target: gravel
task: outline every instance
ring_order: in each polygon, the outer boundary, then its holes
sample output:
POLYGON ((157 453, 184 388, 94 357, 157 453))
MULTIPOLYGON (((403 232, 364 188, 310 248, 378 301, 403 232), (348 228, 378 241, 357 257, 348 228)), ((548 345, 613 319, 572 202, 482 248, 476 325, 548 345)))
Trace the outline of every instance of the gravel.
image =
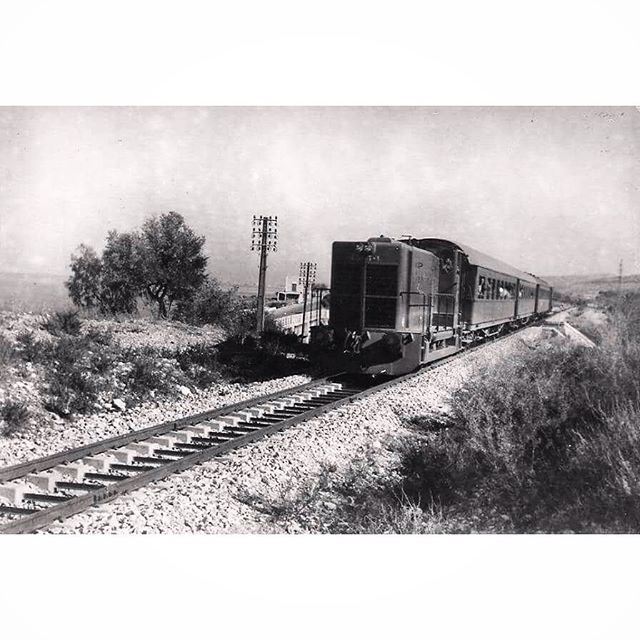
POLYGON ((48 422, 33 427, 23 433, 18 433, 11 437, 0 437, 0 465, 5 466, 52 454, 67 449, 81 446, 96 441, 131 432, 166 421, 232 404, 308 382, 311 378, 301 375, 248 384, 226 383, 215 384, 204 390, 194 390, 188 395, 181 395, 175 398, 149 401, 123 411, 118 410, 79 417, 71 421, 65 421, 53 414, 48 422))
MULTIPOLYGON (((534 347, 545 334, 543 329, 532 327, 506 339, 461 356, 453 361, 362 399, 238 450, 99 506, 46 529, 49 533, 279 533, 304 531, 299 524, 287 518, 277 522, 260 510, 260 500, 280 499, 301 489, 317 478, 323 467, 329 465, 338 472, 373 447, 381 451, 382 469, 384 473, 384 440, 404 429, 403 422, 413 416, 446 411, 449 394, 477 369, 485 369, 500 359, 515 355, 518 350, 534 347)), ((158 408, 140 409, 129 415, 123 414, 103 422, 103 429, 127 432, 133 417, 142 426, 201 409, 198 398, 177 402, 170 415, 158 408)), ((244 395, 258 394, 299 383, 303 380, 297 377, 250 386, 244 395)), ((234 397, 224 396, 225 403, 238 401, 243 392, 238 388, 234 397)), ((105 436, 93 430, 91 438, 84 437, 83 441, 105 436)), ((220 397, 214 394, 208 401, 218 401, 220 397)), ((387 463, 390 469, 393 461, 390 456, 387 463)))
MULTIPOLYGON (((117 343, 126 348, 136 348, 149 347, 175 350, 193 345, 213 345, 224 339, 225 332, 221 328, 209 325, 195 326, 175 321, 144 318, 115 320, 82 318, 81 334, 85 334, 92 329, 111 333, 117 343)), ((19 313, 7 311, 0 311, 0 332, 12 339, 22 333, 33 333, 36 339, 52 340, 51 334, 42 327, 48 316, 47 314, 19 313)))

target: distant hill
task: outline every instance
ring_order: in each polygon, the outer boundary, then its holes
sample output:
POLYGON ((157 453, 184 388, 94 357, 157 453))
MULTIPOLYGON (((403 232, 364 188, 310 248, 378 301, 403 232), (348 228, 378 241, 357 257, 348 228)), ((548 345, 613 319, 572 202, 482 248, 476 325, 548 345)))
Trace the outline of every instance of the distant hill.
MULTIPOLYGON (((611 274, 591 274, 589 275, 545 276, 544 279, 548 281, 559 294, 565 293, 571 295, 583 297, 588 299, 595 298, 600 291, 617 290, 618 286, 618 276, 611 274)), ((622 290, 633 290, 640 289, 640 274, 631 274, 622 277, 622 290)))
MULTIPOLYGON (((64 284, 68 276, 61 274, 37 273, 18 273, 0 272, 0 310, 6 310, 18 312, 26 312, 41 313, 70 308, 71 302, 64 284)), ((256 295, 257 284, 245 283, 239 286, 239 292, 243 295, 256 295)), ((267 286, 267 296, 274 295, 278 287, 272 286, 267 286)), ((222 283, 226 287, 233 287, 234 283, 222 283)))
POLYGON ((38 313, 61 309, 71 306, 67 291, 64 285, 67 276, 60 274, 36 273, 14 273, 0 272, 0 310, 9 310, 19 312, 26 311, 38 313))

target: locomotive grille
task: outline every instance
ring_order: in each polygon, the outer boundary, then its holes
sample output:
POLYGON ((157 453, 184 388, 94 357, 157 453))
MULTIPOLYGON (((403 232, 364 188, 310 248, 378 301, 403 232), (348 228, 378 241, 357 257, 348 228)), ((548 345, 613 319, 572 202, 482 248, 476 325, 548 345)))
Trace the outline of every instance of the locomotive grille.
POLYGON ((362 274, 363 264, 334 260, 334 268, 331 289, 331 324, 337 328, 354 329, 359 327, 361 322, 362 288, 362 274))
POLYGON ((397 275, 398 269, 397 265, 386 265, 368 264, 366 268, 366 296, 397 297, 397 275))
POLYGON ((380 328, 394 328, 396 323, 398 265, 368 264, 366 268, 365 315, 365 327, 380 328))
POLYGON ((365 326, 373 328, 394 328, 396 319, 396 300, 387 298, 372 298, 368 297, 365 302, 365 326))

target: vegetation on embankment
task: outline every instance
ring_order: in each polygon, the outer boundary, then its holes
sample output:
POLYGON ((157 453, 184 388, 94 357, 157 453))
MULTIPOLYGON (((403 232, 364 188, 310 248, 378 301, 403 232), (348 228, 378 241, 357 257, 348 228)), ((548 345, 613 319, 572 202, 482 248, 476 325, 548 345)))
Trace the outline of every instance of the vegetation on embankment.
POLYGON ((503 532, 640 532, 640 293, 631 293, 620 298, 600 297, 607 320, 591 327, 599 345, 593 349, 561 343, 521 344, 518 358, 504 359, 491 368, 478 369, 452 396, 447 417, 419 416, 405 422, 405 429, 385 444, 385 454, 396 459, 393 470, 380 473, 380 452, 374 449, 354 462, 345 473, 336 473, 329 465, 303 490, 261 507, 277 517, 299 517, 302 521, 320 523, 318 530, 340 533, 503 532))
MULTIPOLYGON (((67 419, 77 415, 122 409, 160 396, 190 395, 195 390, 219 382, 249 382, 305 372, 309 367, 308 361, 298 358, 287 358, 285 352, 296 350, 289 338, 271 327, 258 343, 248 332, 252 327, 245 310, 239 309, 243 317, 227 320, 235 330, 209 330, 163 321, 134 323, 136 331, 151 333, 152 343, 146 346, 142 340, 133 346, 119 339, 118 323, 112 321, 82 320, 76 312, 62 312, 39 318, 29 317, 28 329, 21 329, 25 317, 4 316, 0 325, 0 435, 12 435, 27 426, 30 417, 48 412, 67 419), (200 333, 201 340, 175 345, 156 340, 158 333, 165 334, 167 328, 172 328, 172 335, 200 333)), ((131 331, 133 322, 121 324, 131 331)))

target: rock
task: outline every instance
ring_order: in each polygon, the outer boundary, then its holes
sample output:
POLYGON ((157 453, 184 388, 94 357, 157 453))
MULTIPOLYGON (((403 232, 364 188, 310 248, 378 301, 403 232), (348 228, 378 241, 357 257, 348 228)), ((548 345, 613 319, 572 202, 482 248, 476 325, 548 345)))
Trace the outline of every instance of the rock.
POLYGON ((337 505, 334 503, 329 501, 325 501, 322 503, 324 507, 332 511, 334 511, 337 509, 337 505))
POLYGON ((126 409, 126 403, 121 399, 117 398, 112 401, 113 406, 114 406, 121 411, 125 411, 126 409))
POLYGON ((187 387, 183 385, 179 385, 178 384, 177 389, 183 396, 191 396, 193 395, 190 389, 187 387))

